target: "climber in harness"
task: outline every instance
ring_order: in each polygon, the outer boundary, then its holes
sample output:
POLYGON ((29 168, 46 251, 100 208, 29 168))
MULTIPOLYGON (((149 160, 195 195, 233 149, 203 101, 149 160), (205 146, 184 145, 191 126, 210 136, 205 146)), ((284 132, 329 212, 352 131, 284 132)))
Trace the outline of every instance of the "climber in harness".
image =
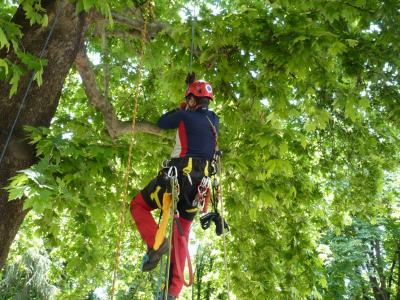
POLYGON ((185 239, 186 247, 189 237, 190 226, 199 208, 198 207, 198 196, 202 182, 209 177, 212 168, 211 163, 216 152, 219 127, 219 120, 216 114, 208 108, 209 104, 214 98, 212 87, 207 81, 196 80, 193 72, 186 79, 187 89, 185 95, 185 102, 181 103, 180 107, 162 115, 156 124, 163 129, 177 129, 176 138, 176 143, 169 161, 154 179, 131 201, 130 210, 142 238, 148 247, 145 260, 142 265, 142 271, 149 271, 155 268, 162 256, 169 251, 169 242, 166 237, 161 244, 154 248, 158 227, 150 211, 157 208, 161 209, 163 205, 163 195, 170 187, 167 172, 173 167, 177 172, 177 177, 179 185, 179 193, 176 212, 176 221, 178 225, 173 227, 170 272, 168 290, 168 299, 177 299, 184 284, 184 280, 177 267, 184 265, 186 261, 187 251, 181 244, 176 245, 177 235, 185 239))

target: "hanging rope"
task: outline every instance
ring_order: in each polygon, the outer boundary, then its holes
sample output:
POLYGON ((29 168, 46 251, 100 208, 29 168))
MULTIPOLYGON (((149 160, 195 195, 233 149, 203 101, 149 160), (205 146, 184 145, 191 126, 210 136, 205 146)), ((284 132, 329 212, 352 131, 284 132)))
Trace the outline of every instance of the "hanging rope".
MULTIPOLYGON (((221 204, 221 208, 222 226, 223 245, 224 247, 224 263, 225 277, 227 285, 227 292, 228 300, 230 300, 230 277, 228 272, 227 253, 227 249, 226 232, 224 222, 225 222, 224 213, 224 208, 223 199, 221 193, 221 184, 219 184, 218 190, 219 196, 219 200, 221 204)), ((217 166, 218 164, 218 176, 221 180, 222 168, 220 157, 218 157, 217 166)))
MULTIPOLYGON (((0 166, 2 162, 14 131, 18 121, 23 108, 25 107, 25 102, 26 102, 29 91, 33 82, 36 71, 33 71, 29 81, 25 92, 22 100, 11 128, 7 137, 6 142, 0 157, 0 166)), ((64 4, 64 0, 63 0, 60 5, 58 9, 51 28, 47 36, 44 44, 42 48, 39 56, 39 60, 43 58, 44 54, 54 30, 55 27, 58 21, 59 16, 61 12, 63 9, 64 4)))
POLYGON ((196 15, 195 6, 196 5, 192 4, 193 5, 192 16, 191 15, 192 23, 192 30, 191 44, 190 53, 189 70, 189 74, 193 73, 192 72, 192 67, 193 57, 194 47, 195 29, 195 25, 196 15))
POLYGON ((172 240, 174 224, 175 220, 174 219, 174 215, 177 209, 177 204, 179 200, 178 198, 179 196, 179 185, 177 175, 178 177, 178 172, 176 168, 177 167, 171 167, 171 172, 173 169, 173 173, 169 173, 171 185, 172 202, 171 209, 171 219, 169 229, 169 248, 166 267, 165 280, 165 288, 164 297, 163 295, 164 300, 167 300, 169 287, 170 269, 171 260, 172 244, 172 240))
POLYGON ((128 195, 128 191, 129 175, 131 171, 132 150, 133 148, 135 129, 137 112, 138 110, 138 100, 140 92, 140 86, 142 79, 142 70, 144 62, 145 46, 147 31, 147 24, 149 13, 149 2, 147 1, 144 6, 143 17, 143 28, 141 34, 141 43, 140 58, 138 68, 138 73, 136 83, 136 88, 134 98, 134 108, 132 114, 132 119, 130 140, 127 166, 125 171, 124 180, 124 189, 120 207, 119 222, 118 226, 119 230, 117 240, 115 259, 113 274, 112 286, 111 293, 111 300, 113 300, 115 292, 116 286, 117 273, 119 268, 121 251, 121 243, 124 237, 125 219, 126 205, 125 200, 128 195))

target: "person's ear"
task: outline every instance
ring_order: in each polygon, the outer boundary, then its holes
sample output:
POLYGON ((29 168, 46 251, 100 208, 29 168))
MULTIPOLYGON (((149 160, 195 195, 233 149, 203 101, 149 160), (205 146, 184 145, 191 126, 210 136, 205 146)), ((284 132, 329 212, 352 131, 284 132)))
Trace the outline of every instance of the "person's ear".
POLYGON ((189 107, 194 107, 196 104, 196 102, 194 98, 192 97, 190 97, 187 103, 188 103, 189 107))

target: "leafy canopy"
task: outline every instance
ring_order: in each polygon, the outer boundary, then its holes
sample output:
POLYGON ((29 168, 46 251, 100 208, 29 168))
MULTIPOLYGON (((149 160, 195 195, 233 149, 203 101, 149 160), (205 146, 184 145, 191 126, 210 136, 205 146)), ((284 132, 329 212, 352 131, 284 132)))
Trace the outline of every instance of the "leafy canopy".
MULTIPOLYGON (((240 299, 320 299, 332 285, 326 278, 325 266, 318 254, 321 238, 329 232, 338 233, 356 217, 368 221, 384 214, 398 201, 398 197, 386 197, 385 184, 388 174, 396 174, 399 166, 399 61, 396 47, 399 43, 398 1, 260 1, 238 1, 202 1, 198 3, 195 33, 194 72, 213 84, 217 97, 213 108, 221 118, 220 146, 223 150, 223 194, 232 231, 229 236, 228 251, 233 293, 240 299)), ((113 142, 107 134, 102 116, 88 101, 77 72, 73 68, 65 83, 60 104, 50 128, 27 128, 41 161, 15 178, 9 186, 10 200, 27 195, 26 207, 32 207, 35 217, 28 223, 39 230, 54 263, 52 268, 63 299, 86 295, 97 287, 109 287, 115 248, 122 175, 127 161, 128 138, 123 137, 113 142)), ((135 86, 140 42, 127 26, 111 22, 107 24, 107 53, 94 24, 86 35, 87 48, 93 59, 97 83, 102 91, 109 82, 109 100, 121 120, 129 120, 133 107, 133 94, 140 88, 138 119, 153 122, 166 110, 177 106, 183 96, 185 75, 188 71, 189 51, 191 39, 190 6, 184 1, 157 1, 152 8, 150 22, 164 22, 169 26, 146 43, 144 78, 140 87, 135 86)), ((171 140, 138 132, 135 139, 133 169, 130 175, 130 195, 137 193, 156 173, 161 162, 170 155, 171 140)), ((131 292, 139 299, 148 299, 154 287, 136 271, 144 248, 135 229, 127 225, 119 282, 122 294, 131 292)), ((93 1, 76 1, 77 10, 98 9, 111 21, 113 12, 128 15, 143 4, 138 1, 93 1)), ((21 32, 9 22, 14 7, 8 4, 1 11, 1 21, 8 25, 0 30, 0 48, 16 48, 21 32)), ((15 66, 0 59, 1 75, 15 85, 24 65, 35 70, 46 64, 30 65, 30 54, 21 54, 22 65, 15 66)), ((36 9, 29 18, 35 23, 46 25, 42 10, 36 9)), ((219 275, 219 284, 225 280, 222 271, 219 275)), ((221 250, 221 243, 215 242, 214 247, 221 250)))

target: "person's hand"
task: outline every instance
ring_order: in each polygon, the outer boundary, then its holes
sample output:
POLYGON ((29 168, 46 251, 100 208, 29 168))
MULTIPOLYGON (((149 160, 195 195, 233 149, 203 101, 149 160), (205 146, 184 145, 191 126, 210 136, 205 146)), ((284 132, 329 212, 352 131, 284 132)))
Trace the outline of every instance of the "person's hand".
POLYGON ((186 85, 189 85, 194 82, 196 77, 194 72, 190 73, 188 73, 186 78, 185 81, 186 85))

